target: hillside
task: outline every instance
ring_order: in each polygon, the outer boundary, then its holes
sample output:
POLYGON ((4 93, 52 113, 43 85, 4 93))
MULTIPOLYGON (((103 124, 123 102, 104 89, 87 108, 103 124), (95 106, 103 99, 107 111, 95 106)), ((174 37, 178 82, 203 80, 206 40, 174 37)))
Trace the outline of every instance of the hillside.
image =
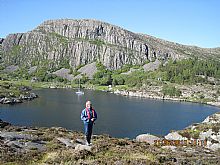
POLYGON ((22 65, 28 67, 43 65, 47 65, 51 69, 55 70, 63 67, 67 68, 68 67, 76 68, 78 66, 88 64, 98 60, 109 69, 114 70, 121 68, 124 64, 142 65, 148 61, 155 61, 155 59, 159 59, 161 61, 166 61, 169 59, 182 59, 196 56, 200 58, 218 59, 220 56, 220 48, 209 49, 183 45, 176 43, 170 42, 147 35, 134 33, 114 25, 96 20, 83 19, 79 20, 67 19, 62 19, 58 20, 49 20, 44 22, 36 28, 31 31, 25 33, 9 34, 5 39, 0 42, 2 46, 2 53, 1 57, 5 65, 22 65))

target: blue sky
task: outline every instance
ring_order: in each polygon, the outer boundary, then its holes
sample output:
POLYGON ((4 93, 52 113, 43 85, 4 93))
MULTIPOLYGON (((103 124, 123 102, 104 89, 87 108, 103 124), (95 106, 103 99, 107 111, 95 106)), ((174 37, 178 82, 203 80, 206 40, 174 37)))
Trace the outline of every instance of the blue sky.
POLYGON ((57 19, 64 18, 77 19, 84 18, 101 20, 124 28, 134 32, 148 34, 163 39, 188 45, 194 45, 202 47, 220 47, 220 1, 218 0, 0 0, 0 37, 6 37, 9 33, 26 32, 33 29, 44 21, 50 19, 57 19))

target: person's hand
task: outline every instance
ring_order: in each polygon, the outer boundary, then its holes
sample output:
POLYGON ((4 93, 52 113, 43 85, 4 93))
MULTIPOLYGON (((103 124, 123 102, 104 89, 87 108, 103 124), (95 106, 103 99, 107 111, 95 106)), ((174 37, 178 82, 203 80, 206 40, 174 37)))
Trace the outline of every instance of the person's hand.
POLYGON ((91 121, 94 121, 94 118, 92 118, 91 121))

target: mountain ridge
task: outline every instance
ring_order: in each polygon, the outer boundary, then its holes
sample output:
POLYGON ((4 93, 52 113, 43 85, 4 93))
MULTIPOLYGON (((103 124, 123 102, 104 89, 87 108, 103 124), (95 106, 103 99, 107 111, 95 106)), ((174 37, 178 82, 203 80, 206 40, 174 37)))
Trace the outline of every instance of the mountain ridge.
POLYGON ((138 65, 142 65, 148 61, 152 62, 156 59, 160 60, 164 62, 170 59, 183 59, 193 57, 217 59, 220 55, 220 48, 203 48, 183 45, 161 39, 145 34, 140 34, 132 32, 118 26, 101 21, 92 19, 59 19, 55 20, 49 20, 45 21, 34 29, 25 33, 20 33, 10 34, 1 42, 2 50, 2 59, 7 65, 14 64, 21 65, 25 64, 29 67, 36 65, 40 65, 46 61, 51 68, 55 67, 58 68, 63 62, 70 67, 75 68, 80 65, 85 65, 95 61, 99 61, 109 69, 114 70, 121 68, 124 64, 138 65))

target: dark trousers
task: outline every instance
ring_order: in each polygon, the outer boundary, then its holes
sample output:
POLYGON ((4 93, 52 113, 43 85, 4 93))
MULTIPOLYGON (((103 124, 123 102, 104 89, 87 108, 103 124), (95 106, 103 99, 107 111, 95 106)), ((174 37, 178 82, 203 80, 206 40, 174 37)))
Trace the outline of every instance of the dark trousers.
POLYGON ((92 132, 93 124, 92 122, 86 123, 88 122, 84 122, 84 127, 86 139, 89 144, 91 141, 92 132))

